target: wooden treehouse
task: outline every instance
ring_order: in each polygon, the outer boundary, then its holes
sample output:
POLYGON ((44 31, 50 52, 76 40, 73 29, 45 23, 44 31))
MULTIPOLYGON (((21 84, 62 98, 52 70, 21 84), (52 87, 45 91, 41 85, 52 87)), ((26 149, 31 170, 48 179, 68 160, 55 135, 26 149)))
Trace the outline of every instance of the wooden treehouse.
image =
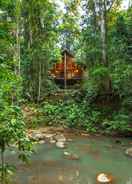
POLYGON ((57 83, 61 83, 64 84, 65 89, 67 86, 67 84, 73 84, 81 80, 83 75, 83 70, 80 66, 75 63, 75 59, 73 55, 67 50, 64 50, 62 53, 62 57, 61 61, 55 64, 54 65, 50 72, 51 76, 54 78, 57 83))

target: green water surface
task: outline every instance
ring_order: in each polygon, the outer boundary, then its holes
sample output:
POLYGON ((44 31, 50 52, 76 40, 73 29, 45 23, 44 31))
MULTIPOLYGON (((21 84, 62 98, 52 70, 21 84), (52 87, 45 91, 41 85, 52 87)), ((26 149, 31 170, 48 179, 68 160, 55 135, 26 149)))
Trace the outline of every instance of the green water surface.
MULTIPOLYGON (((16 178, 14 179, 14 183, 21 184, 81 184, 96 184, 96 178, 97 174, 104 172, 112 175, 114 179, 114 184, 132 184, 132 158, 127 157, 125 154, 125 149, 132 146, 131 144, 132 140, 130 139, 120 139, 122 143, 116 143, 115 138, 101 137, 73 137, 73 140, 66 145, 68 146, 64 149, 55 148, 57 147, 53 144, 47 144, 35 145, 35 153, 32 155, 30 164, 26 165, 17 161, 15 162, 17 169, 16 178), (80 159, 78 160, 69 160, 64 157, 64 151, 70 152, 78 155, 80 159)), ((15 155, 9 161, 13 162, 15 155)))

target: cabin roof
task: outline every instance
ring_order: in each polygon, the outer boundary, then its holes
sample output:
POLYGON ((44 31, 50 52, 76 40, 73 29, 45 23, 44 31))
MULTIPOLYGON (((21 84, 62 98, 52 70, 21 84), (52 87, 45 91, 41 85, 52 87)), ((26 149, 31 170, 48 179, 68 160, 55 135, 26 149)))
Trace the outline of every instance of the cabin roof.
POLYGON ((71 57, 74 58, 74 56, 68 49, 64 49, 62 52, 63 57, 65 53, 71 57))

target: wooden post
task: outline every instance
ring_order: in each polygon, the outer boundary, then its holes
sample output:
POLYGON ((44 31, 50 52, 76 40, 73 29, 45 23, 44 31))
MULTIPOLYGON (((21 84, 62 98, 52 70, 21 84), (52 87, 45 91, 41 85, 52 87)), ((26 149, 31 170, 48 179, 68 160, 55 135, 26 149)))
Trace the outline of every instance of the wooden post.
POLYGON ((64 54, 64 87, 66 90, 67 86, 67 62, 66 51, 64 54))

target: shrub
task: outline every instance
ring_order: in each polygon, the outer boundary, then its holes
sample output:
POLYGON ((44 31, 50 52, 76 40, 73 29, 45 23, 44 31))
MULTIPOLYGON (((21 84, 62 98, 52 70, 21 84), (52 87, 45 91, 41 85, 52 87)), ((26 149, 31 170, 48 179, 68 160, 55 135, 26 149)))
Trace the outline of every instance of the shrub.
POLYGON ((115 131, 118 132, 122 133, 126 133, 130 131, 132 131, 132 125, 130 123, 130 117, 127 115, 123 113, 117 113, 119 114, 114 114, 112 119, 110 120, 105 120, 103 123, 104 128, 108 131, 107 132, 115 131))

